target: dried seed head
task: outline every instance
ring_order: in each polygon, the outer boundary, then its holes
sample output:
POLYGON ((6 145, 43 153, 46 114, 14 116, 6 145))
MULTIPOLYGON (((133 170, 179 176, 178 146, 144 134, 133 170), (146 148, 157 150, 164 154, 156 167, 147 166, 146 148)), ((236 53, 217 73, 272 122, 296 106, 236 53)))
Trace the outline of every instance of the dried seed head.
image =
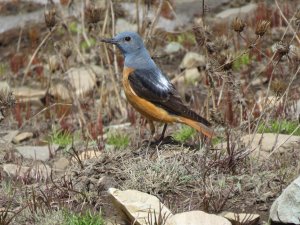
POLYGON ((290 48, 289 44, 288 44, 284 42, 281 41, 279 42, 274 45, 274 49, 278 55, 279 54, 281 56, 287 55, 289 52, 290 48))
POLYGON ((88 24, 93 24, 98 23, 101 19, 101 8, 96 7, 94 4, 88 4, 85 8, 84 13, 85 19, 88 24))
POLYGON ((199 47, 203 46, 205 42, 206 38, 205 36, 205 32, 203 26, 194 26, 193 29, 194 35, 197 43, 199 47))
POLYGON ((221 36, 223 37, 218 37, 212 42, 207 42, 206 47, 209 53, 211 54, 215 53, 219 53, 224 50, 227 50, 229 48, 229 44, 228 41, 225 36, 221 36))
POLYGON ((72 54, 72 52, 71 48, 67 45, 63 47, 61 51, 63 55, 65 58, 69 58, 72 54))
POLYGON ((255 34, 259 36, 263 36, 269 28, 270 26, 270 21, 264 20, 260 20, 262 21, 259 21, 256 27, 255 34))
POLYGON ((44 13, 45 22, 47 27, 51 30, 56 24, 56 10, 54 6, 53 5, 50 9, 46 9, 44 13))
POLYGON ((232 28, 234 31, 239 33, 243 31, 245 27, 246 24, 239 18, 237 17, 233 20, 232 24, 232 28))
POLYGON ((274 80, 271 84, 271 90, 274 91, 277 96, 282 95, 285 91, 287 89, 288 85, 285 81, 276 79, 277 80, 274 80))
POLYGON ((221 54, 217 56, 217 60, 219 65, 222 66, 224 70, 228 70, 232 69, 233 61, 232 63, 231 56, 227 55, 226 55, 221 54))
POLYGON ((211 117, 211 121, 222 126, 225 126, 225 122, 223 117, 221 113, 221 111, 218 111, 214 109, 211 109, 210 112, 211 117))

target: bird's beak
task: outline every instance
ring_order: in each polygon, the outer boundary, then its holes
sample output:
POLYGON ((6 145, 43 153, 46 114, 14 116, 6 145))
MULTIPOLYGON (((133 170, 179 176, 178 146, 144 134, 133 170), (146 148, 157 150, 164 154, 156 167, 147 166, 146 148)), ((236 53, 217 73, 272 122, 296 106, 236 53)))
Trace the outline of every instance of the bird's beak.
POLYGON ((102 42, 114 44, 117 44, 117 41, 113 38, 109 39, 103 38, 99 40, 102 42))

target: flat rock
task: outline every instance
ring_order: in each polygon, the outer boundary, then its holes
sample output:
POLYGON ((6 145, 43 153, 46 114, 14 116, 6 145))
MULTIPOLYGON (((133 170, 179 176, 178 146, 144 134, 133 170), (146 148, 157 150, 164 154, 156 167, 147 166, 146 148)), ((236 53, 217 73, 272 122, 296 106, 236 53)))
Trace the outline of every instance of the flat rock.
POLYGON ((51 169, 48 165, 42 164, 38 164, 31 167, 26 166, 22 166, 15 164, 4 164, 3 167, 4 172, 6 172, 8 176, 13 177, 25 177, 23 178, 30 176, 31 178, 38 179, 47 179, 51 174, 51 169))
POLYGON ((272 205, 270 211, 270 217, 269 217, 272 222, 276 222, 282 224, 300 224, 300 177, 299 177, 291 183, 282 193, 275 201, 272 205))
POLYGON ((51 95, 63 100, 71 100, 70 89, 70 87, 73 91, 74 95, 82 99, 83 98, 89 93, 91 92, 96 85, 96 75, 102 75, 106 73, 106 71, 100 67, 95 65, 92 65, 88 67, 74 68, 72 68, 68 71, 67 72, 65 80, 61 80, 61 81, 54 84, 50 87, 49 92, 51 95))
POLYGON ((226 219, 224 217, 212 214, 209 214, 202 211, 188 211, 190 212, 185 212, 177 214, 174 215, 172 219, 173 220, 173 224, 180 225, 231 225, 231 223, 226 219))
POLYGON ((136 32, 138 28, 137 25, 138 24, 135 24, 128 22, 129 21, 122 18, 118 18, 116 22, 116 33, 120 33, 126 31, 134 31, 136 32))
POLYGON ((21 87, 13 88, 13 93, 18 101, 23 103, 32 102, 40 104, 42 104, 41 100, 46 94, 46 89, 36 89, 23 86, 25 87, 21 87))
MULTIPOLYGON (((275 150, 276 148, 276 152, 283 152, 291 150, 294 151, 299 151, 300 149, 300 136, 292 136, 284 134, 280 134, 272 133, 266 133, 262 134, 258 133, 256 134, 252 134, 243 136, 240 143, 238 143, 240 146, 244 146, 249 149, 252 153, 250 154, 255 157, 260 157, 263 159, 268 157, 274 148, 275 150)), ((218 145, 217 144, 217 148, 221 148, 222 149, 226 147, 226 143, 225 142, 218 145)))
POLYGON ((222 216, 230 221, 232 225, 256 225, 258 224, 260 219, 260 215, 256 214, 242 213, 224 212, 226 213, 222 213, 222 216))
POLYGON ((52 145, 49 150, 49 146, 17 146, 16 148, 17 150, 24 158, 29 159, 45 161, 49 160, 50 156, 50 152, 53 153, 58 149, 58 145, 52 145))
POLYGON ((215 17, 219 19, 225 20, 232 19, 235 17, 239 16, 240 17, 244 17, 244 19, 248 15, 256 10, 258 4, 252 3, 249 4, 239 8, 230 8, 223 11, 217 14, 216 15, 215 17))
POLYGON ((176 42, 171 42, 167 44, 164 49, 165 53, 172 54, 176 53, 184 49, 184 48, 180 43, 176 42))
POLYGON ((53 169, 61 171, 64 171, 70 164, 69 160, 66 158, 64 157, 62 157, 60 158, 53 163, 53 169))
POLYGON ((199 54, 195 52, 189 52, 187 53, 186 53, 180 65, 180 69, 189 69, 202 66, 205 66, 206 62, 205 63, 205 58, 204 56, 199 54))
MULTIPOLYGON (((145 193, 135 190, 127 190, 123 191, 113 188, 109 188, 108 192, 112 198, 115 206, 118 209, 124 214, 125 219, 129 219, 130 224, 141 225, 145 225, 149 224, 149 216, 152 220, 152 222, 155 221, 155 216, 157 217, 156 220, 158 220, 159 212, 167 217, 173 216, 169 209, 160 202, 158 198, 149 194, 145 193)), ((175 225, 169 219, 163 224, 168 225, 175 225)))
MULTIPOLYGON (((102 153, 103 152, 92 150, 89 150, 81 152, 78 156, 81 161, 87 160, 89 159, 98 158, 102 153)), ((77 162, 77 161, 76 157, 73 157, 72 160, 72 162, 77 162)))
POLYGON ((8 83, 9 82, 4 81, 0 81, 0 91, 1 95, 6 96, 10 93, 11 89, 8 83))
POLYGON ((12 142, 16 144, 29 139, 33 137, 33 133, 31 132, 23 132, 17 135, 13 138, 12 142))
POLYGON ((13 139, 19 132, 18 130, 9 130, 5 131, 0 131, 0 144, 6 144, 11 143, 13 139))

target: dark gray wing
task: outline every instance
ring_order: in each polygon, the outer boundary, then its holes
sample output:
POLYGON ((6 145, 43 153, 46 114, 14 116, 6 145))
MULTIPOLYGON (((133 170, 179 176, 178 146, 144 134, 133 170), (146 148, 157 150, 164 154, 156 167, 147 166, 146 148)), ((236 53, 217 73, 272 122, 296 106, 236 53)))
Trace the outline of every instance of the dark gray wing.
POLYGON ((169 79, 164 76, 159 69, 137 69, 132 72, 128 77, 130 85, 136 94, 140 97, 148 101, 165 110, 171 114, 184 117, 192 120, 197 121, 207 126, 211 126, 208 121, 191 110, 186 106, 185 106, 173 85, 170 83, 169 79))

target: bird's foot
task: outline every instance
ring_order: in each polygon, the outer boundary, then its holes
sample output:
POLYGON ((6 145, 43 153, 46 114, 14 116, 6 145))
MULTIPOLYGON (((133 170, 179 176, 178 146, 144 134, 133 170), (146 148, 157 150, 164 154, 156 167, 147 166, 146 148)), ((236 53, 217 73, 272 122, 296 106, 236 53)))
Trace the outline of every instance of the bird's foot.
POLYGON ((172 136, 167 136, 165 137, 159 137, 159 138, 154 140, 150 142, 150 146, 155 146, 167 144, 173 143, 173 139, 172 136))

